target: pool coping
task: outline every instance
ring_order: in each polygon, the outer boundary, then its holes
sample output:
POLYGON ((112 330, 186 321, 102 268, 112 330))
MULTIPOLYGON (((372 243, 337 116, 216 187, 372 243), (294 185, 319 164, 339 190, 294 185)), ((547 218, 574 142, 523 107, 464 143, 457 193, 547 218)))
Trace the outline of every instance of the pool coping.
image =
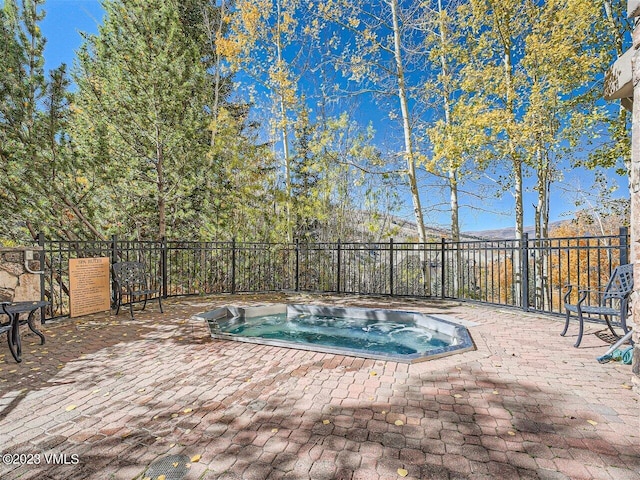
POLYGON ((477 349, 475 344, 467 327, 472 325, 468 322, 446 315, 431 314, 409 311, 385 309, 372 309, 357 307, 339 307, 328 305, 283 304, 279 303, 248 307, 226 306, 194 315, 192 319, 207 322, 213 339, 234 341, 315 352, 412 364, 436 359, 477 349), (307 313, 319 315, 348 316, 354 318, 368 318, 377 320, 402 322, 413 321, 437 332, 442 332, 457 339, 457 344, 434 349, 425 354, 421 353, 401 355, 388 354, 380 352, 371 352, 343 347, 329 347, 320 345, 229 334, 219 331, 218 321, 245 318, 282 313, 286 313, 291 310, 300 313, 307 313))

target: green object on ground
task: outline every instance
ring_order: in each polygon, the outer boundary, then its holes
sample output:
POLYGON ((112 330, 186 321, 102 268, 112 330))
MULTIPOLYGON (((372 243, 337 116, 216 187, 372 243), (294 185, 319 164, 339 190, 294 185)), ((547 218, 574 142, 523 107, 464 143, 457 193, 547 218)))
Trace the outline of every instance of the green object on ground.
POLYGON ((627 349, 622 352, 622 361, 625 365, 629 365, 632 363, 633 355, 633 346, 629 346, 627 349))
POLYGON ((624 364, 629 365, 632 363, 633 353, 633 346, 630 346, 623 350, 619 349, 615 350, 612 355, 612 359, 616 361, 620 361, 624 364))

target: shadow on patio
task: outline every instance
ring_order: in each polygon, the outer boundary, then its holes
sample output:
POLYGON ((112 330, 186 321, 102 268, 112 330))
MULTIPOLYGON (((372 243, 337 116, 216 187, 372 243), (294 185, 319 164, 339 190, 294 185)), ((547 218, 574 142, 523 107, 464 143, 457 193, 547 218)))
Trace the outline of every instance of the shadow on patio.
MULTIPOLYGON (((48 325, 46 334, 56 334, 46 346, 27 347, 25 361, 37 356, 29 351, 50 348, 40 361, 43 371, 30 373, 30 364, 18 373, 11 363, 0 364, 2 399, 10 392, 19 392, 14 404, 4 409, 0 419, 1 443, 11 453, 61 452, 80 456, 78 465, 2 466, 1 478, 143 478, 149 464, 172 453, 201 458, 191 463, 186 478, 346 478, 361 479, 396 478, 406 470, 408 478, 640 478, 640 440, 637 429, 637 396, 620 385, 628 378, 620 365, 593 365, 593 351, 573 349, 555 331, 558 322, 484 308, 452 305, 449 312, 481 323, 471 330, 480 350, 414 366, 233 342, 211 341, 205 326, 185 320, 209 306, 241 300, 224 297, 192 306, 174 302, 167 315, 144 314, 135 323, 118 316, 116 325, 93 325, 103 320, 92 318, 48 325), (523 346, 522 335, 532 340, 523 346)), ((441 306, 423 302, 410 306, 428 312, 441 306)), ((331 302, 330 298, 320 297, 318 303, 331 302)), ((364 298, 350 304, 365 304, 364 298)))

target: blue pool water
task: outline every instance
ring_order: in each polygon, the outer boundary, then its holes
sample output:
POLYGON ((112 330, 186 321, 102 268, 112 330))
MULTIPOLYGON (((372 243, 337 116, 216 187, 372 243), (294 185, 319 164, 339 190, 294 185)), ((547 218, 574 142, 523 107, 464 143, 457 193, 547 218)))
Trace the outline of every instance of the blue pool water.
POLYGON ((245 319, 243 323, 222 328, 220 332, 235 335, 334 347, 364 350, 374 353, 407 355, 427 352, 431 350, 447 346, 451 343, 451 339, 422 327, 405 323, 391 322, 383 322, 373 319, 347 318, 307 314, 289 315, 283 313, 245 319))
POLYGON ((267 305, 246 307, 227 306, 193 316, 209 323, 212 337, 216 339, 256 343, 275 346, 410 363, 475 349, 469 331, 456 318, 402 311, 333 306, 286 304, 267 305))

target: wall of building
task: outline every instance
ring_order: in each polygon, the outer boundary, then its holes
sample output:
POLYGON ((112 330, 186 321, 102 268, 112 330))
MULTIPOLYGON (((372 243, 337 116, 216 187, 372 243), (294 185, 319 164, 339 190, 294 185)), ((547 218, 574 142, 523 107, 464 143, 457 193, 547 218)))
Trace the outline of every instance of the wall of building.
POLYGON ((635 290, 632 297, 633 320, 635 325, 633 337, 635 343, 632 367, 632 380, 634 390, 640 395, 640 50, 636 49, 640 45, 638 35, 640 27, 636 27, 633 35, 635 52, 632 63, 634 91, 632 141, 632 154, 629 183, 631 202, 631 236, 631 261, 634 265, 634 284, 635 290))

